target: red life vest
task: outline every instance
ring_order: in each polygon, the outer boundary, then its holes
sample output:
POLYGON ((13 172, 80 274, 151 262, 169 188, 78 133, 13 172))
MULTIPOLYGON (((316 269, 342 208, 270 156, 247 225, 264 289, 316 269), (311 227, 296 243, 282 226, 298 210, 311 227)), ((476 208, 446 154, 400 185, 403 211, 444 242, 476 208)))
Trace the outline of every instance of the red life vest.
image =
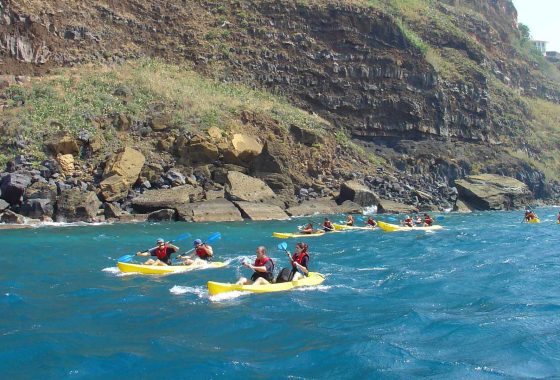
POLYGON ((167 253, 168 246, 164 246, 162 247, 157 247, 155 251, 157 259, 163 260, 167 259, 168 254, 167 253))
POLYGON ((404 220, 404 224, 407 226, 412 227, 413 225, 413 220, 410 218, 408 218, 404 220))
POLYGON ((196 255, 200 258, 202 259, 206 259, 207 258, 211 256, 207 253, 206 249, 202 248, 197 248, 195 251, 196 255))
MULTIPOLYGON (((306 253, 308 252, 301 252, 299 256, 298 257, 296 253, 293 254, 292 259, 293 261, 298 263, 299 264, 303 266, 302 261, 303 263, 303 259, 307 256, 308 257, 310 256, 306 253)), ((295 264, 291 264, 294 266, 295 268, 295 264)))
POLYGON ((368 219, 367 224, 373 226, 377 225, 376 224, 376 222, 374 220, 368 219))
POLYGON ((254 267, 255 266, 263 266, 271 259, 267 257, 260 259, 257 258, 255 261, 254 267))
POLYGON ((331 229, 333 229, 333 226, 331 222, 330 221, 328 222, 324 222, 323 226, 326 228, 331 229))
POLYGON ((424 223, 428 225, 429 226, 431 226, 433 222, 433 219, 429 218, 431 217, 427 217, 424 219, 424 223))

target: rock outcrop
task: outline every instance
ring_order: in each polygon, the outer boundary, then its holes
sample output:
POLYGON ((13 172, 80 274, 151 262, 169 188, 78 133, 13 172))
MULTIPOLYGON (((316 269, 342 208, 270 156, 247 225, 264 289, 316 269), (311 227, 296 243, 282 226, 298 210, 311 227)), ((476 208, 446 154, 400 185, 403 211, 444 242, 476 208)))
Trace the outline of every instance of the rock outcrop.
POLYGON ((129 187, 136 182, 140 174, 145 161, 143 154, 132 148, 127 147, 111 157, 106 163, 103 175, 104 180, 100 184, 100 192, 104 200, 109 202, 122 199, 127 196, 129 187))
POLYGON ((381 199, 378 204, 377 212, 380 213, 402 214, 411 213, 415 213, 419 211, 415 206, 403 204, 389 200, 381 199))
POLYGON ((463 179, 455 181, 459 194, 459 199, 465 203, 469 208, 477 210, 507 210, 519 208, 528 204, 532 200, 532 195, 526 184, 513 178, 490 174, 481 174, 477 175, 468 176, 463 179))
POLYGON ((94 221, 97 216, 98 211, 101 204, 95 192, 89 191, 83 192, 77 188, 73 188, 71 189, 62 191, 62 192, 58 199, 56 207, 56 220, 60 222, 71 222, 84 221, 89 222, 94 221))
POLYGON ((226 195, 230 200, 237 201, 241 201, 256 202, 266 200, 274 197, 275 195, 268 185, 260 179, 249 176, 239 172, 230 171, 227 174, 226 188, 225 186, 226 195))
POLYGON ((350 201, 345 201, 342 205, 338 205, 332 198, 319 198, 313 200, 305 201, 295 206, 290 207, 285 211, 291 216, 301 216, 319 214, 353 213, 360 212, 362 207, 350 201))
POLYGON ((290 218, 279 206, 263 203, 253 202, 247 202, 239 201, 234 203, 241 211, 242 217, 253 220, 285 220, 290 218))
POLYGON ((200 194, 200 190, 190 185, 184 185, 169 189, 148 190, 139 196, 133 199, 131 203, 135 211, 142 213, 147 213, 164 209, 173 209, 177 210, 180 207, 191 202, 191 198, 194 198, 194 196, 200 194))
POLYGON ((183 205, 177 209, 178 213, 178 220, 197 222, 219 222, 242 221, 243 219, 239 210, 233 203, 224 199, 217 199, 213 200, 183 205))
POLYGON ((23 196, 26 189, 31 183, 32 178, 30 173, 22 171, 22 172, 11 173, 3 177, 0 187, 2 196, 4 200, 11 204, 19 204, 23 200, 23 196))
POLYGON ((377 204, 379 200, 376 194, 363 184, 357 181, 353 180, 354 181, 348 181, 343 183, 340 188, 340 194, 337 201, 342 202, 348 200, 352 201, 360 205, 365 207, 374 205, 378 205, 377 204))

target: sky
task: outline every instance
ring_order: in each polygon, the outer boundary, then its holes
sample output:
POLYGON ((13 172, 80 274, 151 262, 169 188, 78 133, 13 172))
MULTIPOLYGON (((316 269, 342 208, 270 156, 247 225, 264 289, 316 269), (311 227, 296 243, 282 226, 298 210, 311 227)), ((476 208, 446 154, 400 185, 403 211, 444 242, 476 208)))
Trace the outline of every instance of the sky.
POLYGON ((531 32, 532 38, 536 40, 541 40, 548 41, 547 48, 548 51, 556 51, 560 52, 560 0, 512 0, 518 12, 518 21, 528 26, 531 32))

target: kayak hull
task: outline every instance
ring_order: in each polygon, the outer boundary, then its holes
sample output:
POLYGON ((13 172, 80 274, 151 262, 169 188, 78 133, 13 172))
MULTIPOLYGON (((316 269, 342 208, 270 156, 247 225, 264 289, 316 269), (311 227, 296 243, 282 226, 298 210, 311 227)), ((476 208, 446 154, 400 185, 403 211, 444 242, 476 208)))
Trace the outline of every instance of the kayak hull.
POLYGON ((209 295, 215 295, 235 291, 245 292, 262 293, 286 291, 299 287, 320 285, 325 279, 324 275, 316 272, 310 272, 308 276, 300 280, 282 283, 262 285, 241 285, 209 281, 207 284, 209 295))
POLYGON ((538 218, 534 218, 536 219, 532 219, 528 221, 526 222, 528 223, 540 223, 540 219, 538 218))
POLYGON ((318 232, 311 234, 291 233, 287 233, 273 232, 272 236, 277 238, 281 238, 285 239, 290 238, 300 238, 315 237, 319 237, 324 235, 326 233, 323 231, 318 231, 318 232))
POLYGON ((194 264, 188 265, 160 266, 150 265, 146 265, 118 262, 117 264, 118 268, 124 273, 129 273, 152 274, 157 275, 175 273, 181 273, 204 269, 220 268, 226 266, 227 264, 223 262, 206 262, 202 260, 195 260, 194 264))
POLYGON ((337 224, 333 223, 334 229, 337 231, 357 230, 366 230, 371 231, 376 229, 375 227, 369 226, 350 226, 339 224, 337 224))
POLYGON ((378 226, 383 230, 387 232, 391 232, 412 231, 433 231, 443 229, 443 227, 439 225, 436 225, 428 227, 406 227, 393 224, 387 223, 380 221, 378 221, 378 226))

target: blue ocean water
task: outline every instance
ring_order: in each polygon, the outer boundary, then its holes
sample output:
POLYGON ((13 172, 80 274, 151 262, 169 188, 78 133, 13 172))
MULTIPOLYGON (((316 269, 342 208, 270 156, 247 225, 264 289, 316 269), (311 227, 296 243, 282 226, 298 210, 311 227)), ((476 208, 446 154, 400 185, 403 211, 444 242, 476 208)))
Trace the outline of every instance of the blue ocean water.
MULTIPOLYGON (((250 272, 238 264, 243 256, 253 257, 255 246, 264 244, 277 261, 277 268, 289 265, 285 256, 274 248, 281 241, 270 236, 273 231, 289 232, 313 217, 280 222, 211 223, 205 224, 169 223, 156 224, 47 227, 28 230, 0 231, 0 378, 7 379, 123 378, 200 379, 220 378, 239 379, 289 378, 294 379, 424 378, 447 379, 560 378, 560 226, 555 223, 556 208, 538 209, 543 223, 536 225, 521 224, 520 212, 496 212, 446 215, 441 222, 447 229, 432 233, 415 232, 389 233, 364 231, 329 234, 319 238, 307 238, 312 256, 311 269, 327 275, 321 286, 273 294, 237 294, 209 299, 205 285, 208 280, 229 282, 250 272), (217 258, 231 262, 227 268, 164 276, 122 275, 115 269, 115 259, 151 245, 157 237, 172 238, 185 232, 203 238, 218 230, 223 238, 213 244, 217 258)), ((190 249, 190 240, 182 242, 181 248, 190 249)))

